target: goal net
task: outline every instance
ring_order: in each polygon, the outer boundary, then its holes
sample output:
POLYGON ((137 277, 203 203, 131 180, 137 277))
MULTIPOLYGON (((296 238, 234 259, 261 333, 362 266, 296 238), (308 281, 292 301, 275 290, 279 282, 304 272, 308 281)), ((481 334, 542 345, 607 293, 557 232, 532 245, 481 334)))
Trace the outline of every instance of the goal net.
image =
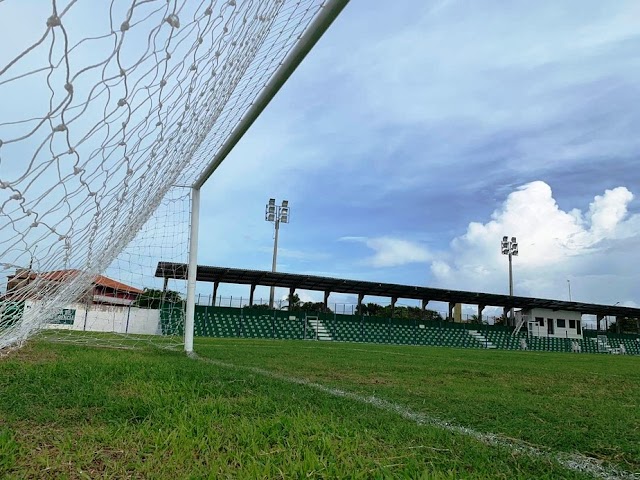
POLYGON ((322 0, 178 0, 44 1, 0 0, 0 274, 0 350, 20 345, 37 332, 89 332, 104 339, 140 336, 178 342, 182 334, 179 313, 184 307, 184 280, 168 284, 154 276, 158 260, 186 262, 188 254, 189 204, 188 188, 208 165, 324 5, 322 0))

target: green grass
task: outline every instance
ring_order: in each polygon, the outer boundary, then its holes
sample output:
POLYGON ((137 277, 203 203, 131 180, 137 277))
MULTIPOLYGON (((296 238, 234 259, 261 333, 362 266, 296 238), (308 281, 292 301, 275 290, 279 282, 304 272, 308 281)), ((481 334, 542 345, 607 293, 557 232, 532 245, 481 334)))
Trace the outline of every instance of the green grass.
MULTIPOLYGON (((353 399, 336 397, 312 388, 250 371, 187 358, 181 352, 146 348, 120 350, 36 341, 0 360, 0 478, 305 478, 589 478, 561 467, 551 456, 536 457, 504 447, 489 446, 468 436, 405 420, 399 415, 353 399)), ((218 339, 196 339, 196 349, 202 358, 262 369, 396 402, 415 412, 524 441, 551 452, 564 451, 602 459, 628 471, 640 471, 639 359, 623 357, 346 344, 294 341, 218 339)))

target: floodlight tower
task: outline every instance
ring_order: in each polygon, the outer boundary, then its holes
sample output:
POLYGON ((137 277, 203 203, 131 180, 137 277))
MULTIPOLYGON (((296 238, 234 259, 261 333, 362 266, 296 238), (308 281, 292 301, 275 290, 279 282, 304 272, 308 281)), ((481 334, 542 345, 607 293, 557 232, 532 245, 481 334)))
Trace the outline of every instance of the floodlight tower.
MULTIPOLYGON (((508 255, 509 265, 509 295, 513 297, 513 281, 512 258, 514 256, 518 256, 518 245, 516 237, 511 237, 511 240, 509 240, 508 236, 504 236, 501 243, 501 251, 503 255, 508 255)), ((511 309, 511 318, 513 318, 513 306, 511 309)))
MULTIPOLYGON (((281 206, 277 206, 275 198, 270 198, 266 206, 265 213, 265 220, 274 223, 275 232, 274 241, 274 245, 272 265, 272 272, 276 272, 278 240, 279 230, 280 223, 289 223, 290 213, 290 208, 287 200, 283 200, 281 206)), ((273 285, 270 290, 269 308, 274 309, 274 300, 275 288, 273 285)))

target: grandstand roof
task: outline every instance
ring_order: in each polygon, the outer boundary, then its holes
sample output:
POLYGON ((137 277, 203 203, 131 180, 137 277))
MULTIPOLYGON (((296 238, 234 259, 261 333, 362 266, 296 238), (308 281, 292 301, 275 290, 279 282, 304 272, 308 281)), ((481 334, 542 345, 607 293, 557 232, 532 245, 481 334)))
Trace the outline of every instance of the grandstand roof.
MULTIPOLYGON (((586 314, 620 316, 640 318, 640 308, 625 307, 618 305, 614 306, 536 298, 453 290, 366 281, 340 279, 320 276, 251 270, 199 265, 197 271, 197 281, 269 286, 328 292, 411 299, 528 309, 533 308, 546 308, 556 310, 574 311, 586 314)), ((186 279, 187 265, 181 263, 159 262, 154 276, 167 278, 186 279)))

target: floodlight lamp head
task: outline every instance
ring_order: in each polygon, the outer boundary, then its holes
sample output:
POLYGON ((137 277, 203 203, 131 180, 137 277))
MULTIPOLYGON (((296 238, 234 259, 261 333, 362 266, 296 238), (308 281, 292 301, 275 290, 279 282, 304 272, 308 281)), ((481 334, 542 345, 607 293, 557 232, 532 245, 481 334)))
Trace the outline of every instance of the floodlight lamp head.
POLYGON ((280 208, 280 222, 283 223, 289 223, 290 212, 290 208, 288 206, 284 206, 280 208))
POLYGON ((288 206, 288 200, 283 200, 282 203, 282 208, 287 208, 288 206))
POLYGON ((268 204, 266 205, 265 210, 265 220, 271 222, 275 221, 275 216, 276 210, 275 201, 274 199, 270 199, 268 204))
POLYGON ((509 246, 508 237, 504 236, 501 243, 501 250, 502 254, 507 255, 509 252, 509 246))
POLYGON ((268 202, 268 205, 274 205, 275 207, 275 200, 274 198, 270 198, 268 202))
POLYGON ((511 238, 511 242, 515 244, 516 243, 517 243, 516 237, 515 236, 511 238))

